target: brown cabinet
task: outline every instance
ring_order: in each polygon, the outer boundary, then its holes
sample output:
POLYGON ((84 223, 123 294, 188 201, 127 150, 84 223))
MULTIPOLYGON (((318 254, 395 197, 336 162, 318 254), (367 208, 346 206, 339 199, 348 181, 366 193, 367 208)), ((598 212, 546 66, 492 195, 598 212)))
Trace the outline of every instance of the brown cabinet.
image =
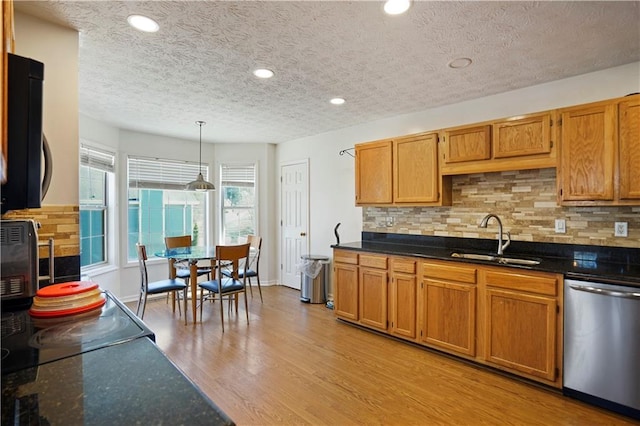
POLYGON ((563 275, 498 266, 481 265, 447 260, 426 260, 409 256, 386 256, 373 253, 334 249, 334 282, 335 312, 337 317, 405 340, 414 342, 556 387, 562 387, 562 285, 563 275))
POLYGON ((451 352, 471 357, 475 357, 476 321, 476 268, 471 265, 462 265, 449 262, 427 261, 423 263, 423 278, 420 288, 420 342, 451 352))
POLYGON ((359 320, 361 324, 381 330, 386 331, 388 318, 388 283, 387 258, 383 256, 364 254, 360 254, 359 281, 359 320))
POLYGON ((619 198, 622 200, 633 200, 640 201, 640 96, 635 96, 633 99, 621 101, 619 105, 619 184, 619 198))
POLYGON ((560 109, 562 148, 558 178, 558 194, 561 205, 640 205, 640 95, 560 109))
POLYGON ((543 379, 557 386, 561 385, 558 366, 561 365, 561 346, 562 326, 559 297, 561 286, 561 277, 554 274, 547 274, 488 268, 480 271, 481 296, 482 354, 481 358, 484 362, 522 374, 533 379, 543 379))
POLYGON ((443 130, 444 158, 442 173, 448 175, 553 167, 557 166, 556 148, 553 142, 553 111, 525 115, 466 126, 447 129, 443 130))
POLYGON ((339 250, 334 250, 333 284, 334 288, 334 308, 337 316, 348 320, 357 321, 359 312, 358 301, 359 297, 358 284, 358 254, 355 252, 339 250))
POLYGON ((446 148, 444 160, 447 164, 451 163, 466 162, 480 160, 487 160, 491 158, 491 125, 453 129, 445 132, 445 144, 446 148))
POLYGON ((392 141, 390 140, 355 145, 356 201, 356 205, 379 204, 391 204, 393 192, 392 179, 392 141))
POLYGON ((406 258, 391 258, 391 282, 389 288, 389 307, 390 325, 389 332, 394 335, 404 338, 412 340, 416 338, 417 290, 416 267, 417 260, 406 258))
POLYGON ((451 178, 442 179, 439 171, 438 156, 438 138, 436 133, 423 133, 398 138, 365 143, 356 145, 356 205, 451 205, 451 178))
POLYGON ((393 199, 395 203, 424 203, 437 202, 439 198, 440 187, 439 183, 438 154, 437 134, 433 133, 412 136, 398 139, 393 142, 393 199))

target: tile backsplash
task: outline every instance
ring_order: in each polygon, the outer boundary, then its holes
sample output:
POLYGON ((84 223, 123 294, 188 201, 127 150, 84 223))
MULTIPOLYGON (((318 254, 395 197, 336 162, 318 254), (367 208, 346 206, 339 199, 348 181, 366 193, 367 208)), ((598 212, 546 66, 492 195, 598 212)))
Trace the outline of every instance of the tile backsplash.
POLYGON ((512 240, 639 248, 640 244, 640 207, 563 207, 558 205, 556 199, 556 168, 453 176, 453 206, 446 207, 363 207, 363 231, 471 238, 494 238, 497 234, 497 225, 492 219, 485 230, 477 225, 487 213, 497 214, 502 220, 504 231, 510 231, 512 240), (628 222, 628 237, 614 237, 614 222, 628 222), (566 233, 555 233, 555 219, 565 219, 566 233))

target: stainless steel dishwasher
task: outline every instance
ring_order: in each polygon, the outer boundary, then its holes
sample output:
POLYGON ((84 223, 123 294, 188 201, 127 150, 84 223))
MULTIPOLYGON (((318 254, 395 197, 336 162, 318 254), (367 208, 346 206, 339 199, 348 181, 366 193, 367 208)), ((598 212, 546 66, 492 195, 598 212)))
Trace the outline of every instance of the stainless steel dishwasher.
POLYGON ((606 283, 565 279, 564 296, 564 373, 563 388, 564 394, 635 418, 640 419, 640 287, 606 283))

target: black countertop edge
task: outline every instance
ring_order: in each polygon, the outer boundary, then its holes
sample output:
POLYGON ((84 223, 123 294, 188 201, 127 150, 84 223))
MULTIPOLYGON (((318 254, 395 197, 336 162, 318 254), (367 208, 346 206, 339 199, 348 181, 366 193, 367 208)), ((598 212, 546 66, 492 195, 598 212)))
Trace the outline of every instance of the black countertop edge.
POLYGON ((147 337, 134 340, 84 353, 39 366, 2 376, 2 425, 7 421, 14 402, 35 396, 39 404, 22 408, 19 413, 37 419, 47 419, 52 424, 98 424, 102 425, 145 424, 234 425, 233 421, 218 407, 147 337))
POLYGON ((434 259, 501 266, 522 269, 563 274, 570 278, 609 282, 640 287, 640 249, 627 248, 513 241, 505 251, 505 256, 540 260, 540 264, 531 266, 527 265, 500 265, 495 262, 457 258, 451 258, 452 252, 489 254, 496 255, 497 247, 497 240, 430 236, 363 232, 362 241, 336 245, 331 247, 352 250, 359 250, 385 254, 411 256, 434 259))

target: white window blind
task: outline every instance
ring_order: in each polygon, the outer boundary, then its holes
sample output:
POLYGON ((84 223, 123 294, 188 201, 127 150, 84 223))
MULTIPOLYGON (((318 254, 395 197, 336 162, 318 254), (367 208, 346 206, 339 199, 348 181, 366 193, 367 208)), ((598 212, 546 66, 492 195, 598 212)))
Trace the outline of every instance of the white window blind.
POLYGON ((85 166, 107 172, 115 173, 115 155, 114 153, 87 146, 82 144, 80 148, 80 163, 85 166))
POLYGON ((244 164, 230 165, 226 164, 221 166, 221 186, 248 187, 253 187, 255 184, 255 164, 244 164))
MULTIPOLYGON (((129 156, 128 159, 128 176, 129 188, 157 189, 174 190, 184 190, 186 184, 191 181, 196 179, 199 172, 199 164, 190 162, 154 158, 134 157, 129 156)), ((208 180, 208 166, 202 164, 202 173, 205 179, 208 180)))

